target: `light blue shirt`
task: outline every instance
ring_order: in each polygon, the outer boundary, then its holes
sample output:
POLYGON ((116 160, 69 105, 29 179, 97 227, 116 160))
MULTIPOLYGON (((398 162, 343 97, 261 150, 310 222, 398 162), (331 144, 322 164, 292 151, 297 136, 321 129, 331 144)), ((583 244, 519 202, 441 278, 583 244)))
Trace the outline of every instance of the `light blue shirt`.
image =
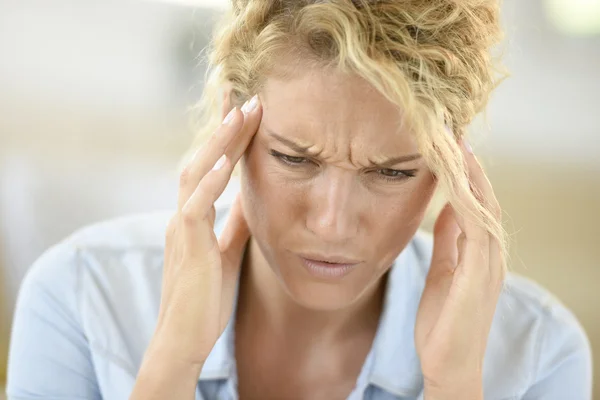
MULTIPOLYGON (((153 333, 159 309, 165 228, 171 213, 157 213, 121 218, 84 228, 43 254, 30 270, 21 288, 16 309, 9 356, 7 394, 9 400, 127 399, 131 393, 143 355, 153 333)), ((485 400, 516 399, 591 400, 591 365, 590 348, 586 335, 573 315, 547 292, 528 280, 509 274, 498 304, 490 334, 484 368, 485 400)), ((349 399, 384 400, 422 399, 423 379, 414 344, 413 327, 431 256, 432 240, 427 234, 419 232, 397 259, 389 277, 384 307, 376 337, 349 399)), ((237 399, 233 329, 230 323, 207 359, 197 385, 196 400, 237 399)), ((218 210, 215 231, 220 232, 228 209, 218 210)))

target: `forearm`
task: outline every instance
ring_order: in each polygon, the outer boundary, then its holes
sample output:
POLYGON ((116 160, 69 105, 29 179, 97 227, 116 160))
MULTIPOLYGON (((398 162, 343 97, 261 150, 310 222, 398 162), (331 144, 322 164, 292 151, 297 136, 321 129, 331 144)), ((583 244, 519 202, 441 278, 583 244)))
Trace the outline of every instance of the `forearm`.
POLYGON ((130 400, 159 400, 174 399, 191 400, 195 399, 196 388, 199 376, 202 368, 202 364, 192 364, 175 359, 166 352, 159 349, 150 347, 146 353, 135 384, 130 400))

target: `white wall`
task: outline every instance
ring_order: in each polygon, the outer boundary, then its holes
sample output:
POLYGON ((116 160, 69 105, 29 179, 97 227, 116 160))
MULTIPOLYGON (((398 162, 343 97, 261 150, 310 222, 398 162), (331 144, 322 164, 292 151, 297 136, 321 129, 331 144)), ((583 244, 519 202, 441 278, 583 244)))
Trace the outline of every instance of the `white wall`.
POLYGON ((549 164, 581 165, 600 171, 600 37, 586 38, 571 38, 562 36, 545 20, 541 1, 504 0, 504 23, 507 34, 506 63, 512 75, 509 79, 502 83, 490 102, 488 123, 492 127, 483 147, 488 154, 499 157, 549 164))

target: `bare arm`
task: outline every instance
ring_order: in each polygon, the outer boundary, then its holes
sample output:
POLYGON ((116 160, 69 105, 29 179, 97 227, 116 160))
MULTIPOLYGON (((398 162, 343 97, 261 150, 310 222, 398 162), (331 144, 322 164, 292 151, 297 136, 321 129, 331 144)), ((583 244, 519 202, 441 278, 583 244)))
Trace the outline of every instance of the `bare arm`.
POLYGON ((167 231, 161 303, 156 330, 144 358, 131 398, 135 400, 194 399, 196 386, 203 364, 226 325, 232 313, 235 288, 243 250, 249 237, 249 233, 238 198, 231 211, 229 220, 221 237, 217 239, 214 233, 215 202, 225 189, 235 165, 242 155, 259 126, 262 112, 257 96, 242 107, 243 113, 234 108, 203 149, 197 153, 181 174, 177 214, 172 218, 167 231))

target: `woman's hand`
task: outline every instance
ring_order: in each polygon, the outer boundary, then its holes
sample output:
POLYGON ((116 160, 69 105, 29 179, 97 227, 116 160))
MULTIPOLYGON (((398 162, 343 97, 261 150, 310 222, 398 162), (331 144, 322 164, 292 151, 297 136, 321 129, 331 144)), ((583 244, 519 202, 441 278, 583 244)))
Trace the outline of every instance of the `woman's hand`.
POLYGON ((258 128, 263 113, 256 96, 242 107, 243 113, 234 108, 210 139, 205 147, 197 153, 181 174, 177 212, 172 218, 167 228, 161 301, 157 325, 140 370, 132 398, 156 399, 169 398, 193 398, 198 377, 204 362, 224 329, 232 313, 238 274, 244 248, 249 237, 249 232, 238 197, 232 207, 227 225, 219 239, 214 235, 215 202, 225 189, 235 165, 242 155, 258 128))
MULTIPOLYGON (((415 341, 424 376, 425 400, 450 399, 483 399, 482 378, 482 367, 489 333, 505 274, 504 262, 499 243, 486 231, 466 216, 460 216, 447 204, 437 219, 434 230, 434 246, 431 264, 418 312, 415 330, 415 341)), ((490 184, 475 156, 463 146, 463 151, 467 164, 470 184, 480 201, 491 205, 497 218, 501 219, 501 211, 490 184)))

